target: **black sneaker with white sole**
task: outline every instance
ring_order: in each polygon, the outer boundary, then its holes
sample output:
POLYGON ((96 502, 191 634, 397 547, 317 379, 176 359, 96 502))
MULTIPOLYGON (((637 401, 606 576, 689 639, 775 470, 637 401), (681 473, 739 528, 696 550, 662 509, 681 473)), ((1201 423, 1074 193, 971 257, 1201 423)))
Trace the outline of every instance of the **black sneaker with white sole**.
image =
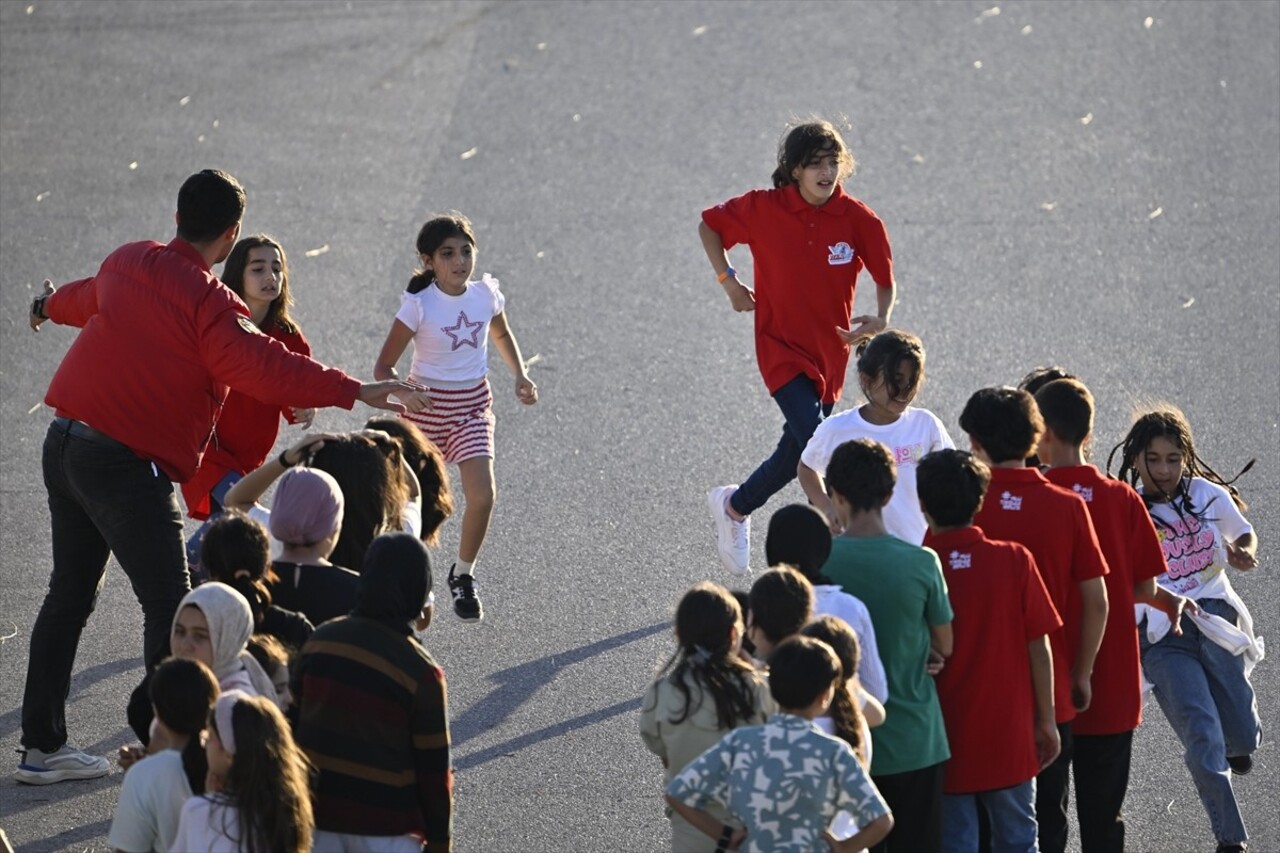
POLYGON ((447 581, 453 599, 455 614, 464 621, 480 621, 483 617, 483 609, 477 593, 475 581, 471 574, 455 575, 455 566, 451 566, 447 581))

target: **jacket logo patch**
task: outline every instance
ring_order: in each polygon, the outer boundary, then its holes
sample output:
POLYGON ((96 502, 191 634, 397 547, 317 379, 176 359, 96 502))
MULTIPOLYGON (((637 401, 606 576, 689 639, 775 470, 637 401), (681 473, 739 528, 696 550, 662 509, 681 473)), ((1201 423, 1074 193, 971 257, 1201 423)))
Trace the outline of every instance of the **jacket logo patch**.
POLYGON ((842 241, 829 247, 828 265, 845 265, 851 263, 854 257, 854 253, 852 247, 846 242, 842 241))
POLYGON ((1007 511, 1020 511, 1022 507, 1022 497, 1014 495, 1005 490, 1000 496, 1000 508, 1007 511))
POLYGON ((237 317, 237 322, 243 330, 252 334, 260 334, 260 331, 250 318, 241 315, 237 317))

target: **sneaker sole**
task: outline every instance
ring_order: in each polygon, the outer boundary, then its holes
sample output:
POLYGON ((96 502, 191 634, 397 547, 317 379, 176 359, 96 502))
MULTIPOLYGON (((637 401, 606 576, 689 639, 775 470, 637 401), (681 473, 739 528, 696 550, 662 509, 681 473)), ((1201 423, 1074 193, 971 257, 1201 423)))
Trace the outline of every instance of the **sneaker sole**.
POLYGON ((48 785, 66 781, 95 779, 108 775, 109 769, 99 771, 76 771, 58 770, 28 771, 21 769, 16 770, 13 778, 20 783, 31 785, 48 785))
POLYGON ((716 536, 716 549, 723 568, 731 574, 739 577, 750 576, 751 572, 749 565, 745 567, 738 566, 736 562, 726 557, 720 547, 719 539, 720 517, 724 515, 724 487, 716 487, 709 491, 707 499, 708 509, 716 536))
POLYGON ((455 615, 462 621, 467 622, 479 622, 483 620, 483 613, 475 616, 468 616, 460 614, 455 611, 455 615))

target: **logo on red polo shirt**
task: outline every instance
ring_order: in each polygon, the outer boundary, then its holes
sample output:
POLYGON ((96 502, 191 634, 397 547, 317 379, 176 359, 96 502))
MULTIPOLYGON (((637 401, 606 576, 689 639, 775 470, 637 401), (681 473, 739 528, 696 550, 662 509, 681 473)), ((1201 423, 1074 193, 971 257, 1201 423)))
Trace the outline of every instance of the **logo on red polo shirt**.
POLYGON ((1076 494, 1080 495, 1083 500, 1087 502, 1092 502, 1093 498, 1093 488, 1084 486, 1081 484, 1077 483, 1072 486, 1073 490, 1076 494))
POLYGON ((1008 491, 1004 491, 1000 496, 1000 505, 1001 509, 1009 511, 1020 511, 1022 504, 1022 497, 1012 494, 1008 491))
POLYGON ((949 564, 951 569, 967 569, 971 568, 971 554, 953 550, 948 554, 949 564))
POLYGON ((829 265, 846 265, 853 261, 854 253, 852 247, 846 242, 842 241, 829 247, 829 253, 828 261, 829 265))

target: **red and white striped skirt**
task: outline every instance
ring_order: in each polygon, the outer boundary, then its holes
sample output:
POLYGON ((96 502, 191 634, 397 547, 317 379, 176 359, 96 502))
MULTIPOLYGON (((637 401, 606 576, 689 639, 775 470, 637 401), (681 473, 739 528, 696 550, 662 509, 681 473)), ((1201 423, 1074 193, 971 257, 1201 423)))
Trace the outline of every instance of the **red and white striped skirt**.
POLYGON ((431 410, 415 413, 406 413, 403 417, 412 422, 440 449, 447 463, 455 464, 476 457, 493 457, 495 417, 492 411, 492 390, 486 378, 470 388, 448 389, 429 387, 427 392, 432 404, 431 410))

